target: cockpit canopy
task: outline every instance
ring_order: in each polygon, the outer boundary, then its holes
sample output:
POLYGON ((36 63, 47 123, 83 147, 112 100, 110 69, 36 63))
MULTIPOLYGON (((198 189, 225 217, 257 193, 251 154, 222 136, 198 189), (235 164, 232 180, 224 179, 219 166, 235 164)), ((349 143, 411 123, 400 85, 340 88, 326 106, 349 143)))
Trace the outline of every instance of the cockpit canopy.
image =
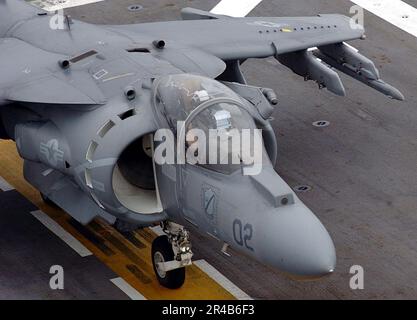
POLYGON ((221 83, 212 79, 190 74, 181 74, 177 75, 172 75, 159 79, 155 89, 156 100, 162 113, 166 118, 171 128, 175 130, 178 121, 184 121, 199 107, 203 104, 209 107, 203 110, 190 121, 188 128, 192 127, 204 130, 209 129, 230 129, 234 128, 241 129, 245 128, 250 129, 254 127, 252 117, 243 109, 237 105, 244 103, 242 99, 233 91, 221 83), (222 102, 216 102, 219 98, 222 102), (211 101, 213 102, 210 106, 211 101))
POLYGON ((230 174, 241 167, 243 150, 238 139, 238 151, 232 154, 233 148, 232 144, 236 142, 236 133, 238 132, 240 140, 243 129, 249 129, 252 133, 256 128, 255 121, 248 111, 248 102, 222 83, 212 79, 190 74, 181 74, 177 75, 170 75, 156 80, 154 88, 155 105, 159 112, 168 123, 171 130, 182 139, 186 138, 185 150, 196 141, 200 142, 200 137, 196 138, 193 134, 193 128, 204 132, 205 141, 204 145, 206 150, 205 157, 212 151, 208 149, 212 144, 220 141, 217 148, 217 153, 220 157, 217 164, 198 163, 206 168, 223 173, 230 174), (185 122, 184 133, 177 132, 179 122, 185 122), (219 135, 214 137, 213 132, 219 135))

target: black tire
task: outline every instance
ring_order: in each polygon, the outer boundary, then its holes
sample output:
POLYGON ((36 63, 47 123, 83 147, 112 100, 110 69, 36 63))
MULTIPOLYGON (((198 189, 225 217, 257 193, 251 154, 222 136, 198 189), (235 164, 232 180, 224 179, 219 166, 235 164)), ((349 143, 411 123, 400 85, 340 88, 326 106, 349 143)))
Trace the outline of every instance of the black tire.
POLYGON ((57 208, 59 207, 52 201, 52 200, 42 193, 40 193, 42 199, 44 203, 52 207, 57 208))
POLYGON ((152 259, 154 271, 157 278, 160 284, 165 287, 169 289, 177 289, 183 286, 185 279, 185 267, 178 269, 166 272, 165 276, 158 271, 156 264, 156 255, 162 256, 164 261, 170 261, 174 260, 174 254, 171 243, 169 241, 167 236, 159 236, 153 241, 152 246, 152 259))

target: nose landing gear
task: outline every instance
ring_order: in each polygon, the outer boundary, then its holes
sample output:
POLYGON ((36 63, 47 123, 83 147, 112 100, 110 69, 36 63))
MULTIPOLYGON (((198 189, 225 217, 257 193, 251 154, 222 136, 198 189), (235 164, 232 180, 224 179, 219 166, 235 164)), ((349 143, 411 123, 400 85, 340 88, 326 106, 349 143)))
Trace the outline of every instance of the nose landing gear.
POLYGON ((163 286, 170 289, 178 289, 185 283, 185 267, 192 264, 193 253, 191 249, 191 243, 189 237, 189 232, 182 226, 169 221, 161 222, 161 226, 166 235, 160 236, 153 241, 152 246, 152 258, 154 271, 159 282, 163 286))

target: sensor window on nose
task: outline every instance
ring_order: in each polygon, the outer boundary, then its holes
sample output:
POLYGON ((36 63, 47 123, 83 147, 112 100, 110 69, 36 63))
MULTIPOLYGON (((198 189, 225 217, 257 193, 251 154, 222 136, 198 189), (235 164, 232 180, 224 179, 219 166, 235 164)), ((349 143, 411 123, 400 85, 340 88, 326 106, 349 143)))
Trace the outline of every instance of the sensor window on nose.
POLYGON ((283 188, 283 184, 278 184, 275 180, 270 178, 270 176, 267 172, 263 171, 258 175, 250 177, 256 184, 259 189, 259 191, 263 193, 266 197, 270 199, 272 205, 276 208, 292 205, 295 203, 295 199, 293 193, 288 193, 288 188, 284 187, 283 188))
POLYGON ((288 195, 281 196, 276 198, 276 207, 280 207, 285 206, 292 204, 294 204, 294 199, 292 194, 288 194, 288 195))

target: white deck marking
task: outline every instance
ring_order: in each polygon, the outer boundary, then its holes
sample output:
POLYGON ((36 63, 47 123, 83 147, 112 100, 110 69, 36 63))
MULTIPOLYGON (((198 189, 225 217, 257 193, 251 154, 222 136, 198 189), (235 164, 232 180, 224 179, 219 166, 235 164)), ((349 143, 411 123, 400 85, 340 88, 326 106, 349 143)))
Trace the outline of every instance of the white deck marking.
POLYGON ((81 6, 98 2, 105 1, 103 0, 50 0, 29 0, 28 2, 35 6, 47 11, 54 11, 62 9, 74 7, 81 6))
POLYGON ((8 183, 4 178, 0 176, 0 190, 4 191, 6 191, 4 192, 9 191, 16 189, 8 183))
POLYGON ((148 300, 129 284, 123 279, 119 277, 120 278, 111 279, 110 281, 126 294, 131 300, 148 300))
POLYGON ((236 299, 241 300, 253 300, 252 298, 234 284, 211 265, 207 261, 203 260, 199 260, 192 263, 195 265, 211 277, 215 281, 226 290, 233 295, 236 299))
POLYGON ((60 238, 69 246, 75 251, 82 257, 93 255, 85 246, 69 233, 64 229, 56 222, 42 211, 39 210, 31 212, 31 214, 53 233, 60 238))
POLYGON ((410 5, 402 1, 398 0, 350 0, 354 3, 369 11, 379 17, 394 25, 403 30, 417 37, 417 9, 410 5))
POLYGON ((221 0, 211 11, 211 13, 230 16, 233 17, 244 17, 252 11, 258 4, 262 2, 262 0, 221 0))

